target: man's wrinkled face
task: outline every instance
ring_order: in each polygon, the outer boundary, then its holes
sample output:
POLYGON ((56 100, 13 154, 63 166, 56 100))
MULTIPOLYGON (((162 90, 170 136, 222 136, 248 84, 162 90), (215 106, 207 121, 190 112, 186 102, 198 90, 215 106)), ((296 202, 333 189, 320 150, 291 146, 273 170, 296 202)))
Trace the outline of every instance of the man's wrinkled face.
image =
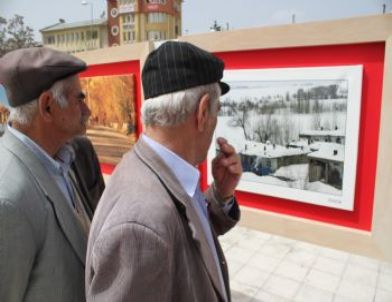
POLYGON ((65 95, 68 101, 68 105, 63 108, 58 107, 56 119, 56 126, 58 126, 59 130, 64 133, 71 138, 75 136, 83 134, 86 132, 88 119, 89 119, 91 112, 86 103, 85 102, 86 95, 84 93, 81 88, 79 77, 75 77, 71 84, 68 88, 65 95))

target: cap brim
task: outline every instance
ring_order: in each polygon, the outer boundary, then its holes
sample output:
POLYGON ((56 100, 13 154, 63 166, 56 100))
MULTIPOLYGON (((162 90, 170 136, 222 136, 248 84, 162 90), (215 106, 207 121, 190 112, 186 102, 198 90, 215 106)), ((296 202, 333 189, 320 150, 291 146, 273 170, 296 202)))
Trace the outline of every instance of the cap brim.
POLYGON ((219 82, 219 83, 221 90, 221 95, 223 95, 227 93, 228 91, 229 93, 230 87, 227 83, 223 82, 219 82))

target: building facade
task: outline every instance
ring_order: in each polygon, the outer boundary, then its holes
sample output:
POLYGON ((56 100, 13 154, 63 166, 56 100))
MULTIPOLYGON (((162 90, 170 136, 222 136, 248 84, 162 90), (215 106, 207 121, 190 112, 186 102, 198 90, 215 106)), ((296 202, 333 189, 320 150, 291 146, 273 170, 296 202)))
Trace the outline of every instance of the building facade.
POLYGON ((104 19, 74 23, 70 23, 60 22, 51 26, 41 29, 43 44, 47 46, 72 53, 111 46, 115 46, 144 41, 157 41, 177 38, 182 33, 182 17, 181 10, 183 0, 107 0, 107 19, 104 19))
POLYGON ((47 46, 70 53, 74 53, 107 47, 108 45, 107 21, 103 19, 98 19, 98 20, 78 22, 74 23, 67 23, 62 20, 58 23, 40 30, 42 37, 43 45, 47 46))

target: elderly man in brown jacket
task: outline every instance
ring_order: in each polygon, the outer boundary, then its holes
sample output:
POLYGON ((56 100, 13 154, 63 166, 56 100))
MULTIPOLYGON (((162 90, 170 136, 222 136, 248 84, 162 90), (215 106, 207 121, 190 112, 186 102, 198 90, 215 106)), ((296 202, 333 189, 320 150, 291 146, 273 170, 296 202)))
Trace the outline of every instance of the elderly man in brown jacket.
POLYGON ((238 205, 233 195, 242 172, 240 160, 233 147, 223 138, 218 138, 219 153, 212 163, 214 182, 204 195, 200 190, 198 165, 206 158, 216 124, 220 95, 229 91, 229 86, 221 81, 224 65, 222 61, 211 54, 189 43, 169 41, 163 44, 149 55, 143 68, 142 77, 145 99, 142 110, 145 131, 131 152, 125 155, 112 176, 98 206, 91 228, 86 261, 86 295, 88 301, 135 301, 140 302, 197 301, 201 302, 230 301, 230 294, 227 267, 217 236, 226 232, 238 222, 240 214, 238 205))

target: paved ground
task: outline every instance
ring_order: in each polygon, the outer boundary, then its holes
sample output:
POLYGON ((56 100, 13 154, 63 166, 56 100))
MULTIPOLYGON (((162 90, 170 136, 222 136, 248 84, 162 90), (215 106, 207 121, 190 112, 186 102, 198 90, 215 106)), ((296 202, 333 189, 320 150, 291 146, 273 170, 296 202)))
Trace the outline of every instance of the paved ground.
POLYGON ((230 232, 220 238, 229 266, 233 302, 286 302, 290 301, 313 302, 392 302, 392 264, 387 263, 364 257, 285 238, 241 227, 236 227, 230 232))

